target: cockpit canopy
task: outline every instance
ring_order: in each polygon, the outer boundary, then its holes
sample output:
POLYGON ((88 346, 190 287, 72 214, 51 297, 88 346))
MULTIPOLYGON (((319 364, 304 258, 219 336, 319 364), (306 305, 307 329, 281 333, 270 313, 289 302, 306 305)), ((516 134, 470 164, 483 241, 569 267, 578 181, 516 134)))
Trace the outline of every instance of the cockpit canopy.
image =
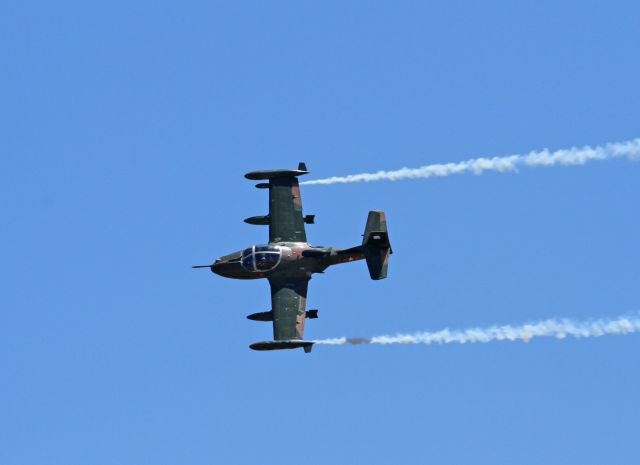
POLYGON ((244 268, 249 271, 266 272, 276 267, 280 262, 282 253, 280 248, 276 246, 266 245, 257 245, 243 250, 241 263, 244 268))

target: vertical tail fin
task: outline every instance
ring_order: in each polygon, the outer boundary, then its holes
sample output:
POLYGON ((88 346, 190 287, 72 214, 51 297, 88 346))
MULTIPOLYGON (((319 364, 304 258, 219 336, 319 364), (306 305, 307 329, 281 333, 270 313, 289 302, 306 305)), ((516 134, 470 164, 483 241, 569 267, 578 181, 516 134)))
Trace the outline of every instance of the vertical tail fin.
POLYGON ((389 240, 385 213, 382 211, 370 211, 368 217, 362 244, 363 250, 371 278, 375 280, 383 279, 387 277, 388 262, 389 256, 392 252, 389 240))

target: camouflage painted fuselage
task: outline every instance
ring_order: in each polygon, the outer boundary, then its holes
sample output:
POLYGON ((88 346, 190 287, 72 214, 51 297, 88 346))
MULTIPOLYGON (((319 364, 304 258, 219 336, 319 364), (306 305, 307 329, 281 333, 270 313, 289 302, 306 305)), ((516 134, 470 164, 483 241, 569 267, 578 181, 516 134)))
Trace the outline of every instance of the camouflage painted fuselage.
POLYGON ((315 247, 307 243, 271 243, 268 245, 278 247, 281 252, 280 262, 272 269, 265 271, 246 269, 242 264, 242 250, 233 253, 219 258, 211 266, 212 272, 224 277, 236 279, 255 279, 277 277, 297 279, 310 279, 313 273, 323 273, 325 269, 332 265, 364 259, 364 254, 361 247, 346 249, 315 247))

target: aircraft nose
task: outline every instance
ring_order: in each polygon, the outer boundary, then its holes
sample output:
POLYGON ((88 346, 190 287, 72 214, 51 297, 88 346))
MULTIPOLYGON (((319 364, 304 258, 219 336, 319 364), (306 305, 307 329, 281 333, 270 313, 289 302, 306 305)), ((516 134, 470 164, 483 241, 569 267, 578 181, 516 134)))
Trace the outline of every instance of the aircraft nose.
POLYGON ((222 260, 218 259, 211 265, 211 271, 216 274, 220 275, 221 261, 222 260))

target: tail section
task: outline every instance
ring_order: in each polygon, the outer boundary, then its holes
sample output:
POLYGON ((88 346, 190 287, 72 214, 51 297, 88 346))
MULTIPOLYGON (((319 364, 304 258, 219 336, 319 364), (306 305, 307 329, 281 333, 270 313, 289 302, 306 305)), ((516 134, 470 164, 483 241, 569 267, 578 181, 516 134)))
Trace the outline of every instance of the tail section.
POLYGON ((392 252, 389 240, 385 213, 381 211, 370 211, 368 217, 363 239, 362 247, 370 274, 372 280, 376 280, 383 279, 387 277, 388 262, 389 256, 392 252))

